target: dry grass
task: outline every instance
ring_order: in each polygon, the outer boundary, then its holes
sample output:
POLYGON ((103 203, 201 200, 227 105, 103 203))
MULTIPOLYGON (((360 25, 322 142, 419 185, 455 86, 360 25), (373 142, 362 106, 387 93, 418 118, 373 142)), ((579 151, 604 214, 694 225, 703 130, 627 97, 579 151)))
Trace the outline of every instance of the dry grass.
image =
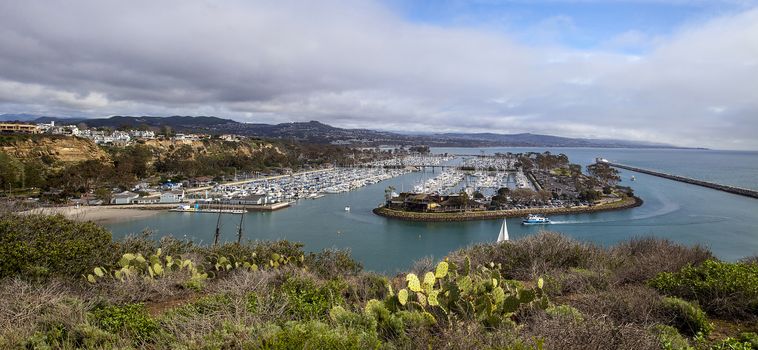
POLYGON ((610 250, 616 264, 615 273, 618 283, 642 283, 662 272, 676 272, 689 265, 698 265, 714 256, 708 249, 698 245, 688 247, 663 239, 651 237, 637 238, 618 244, 610 250))
POLYGON ((642 327, 633 324, 617 323, 605 317, 601 317, 583 320, 578 320, 562 317, 554 317, 543 315, 531 319, 521 333, 521 337, 526 340, 537 339, 544 339, 544 349, 577 350, 586 350, 591 349, 604 350, 608 349, 625 350, 660 349, 659 343, 655 336, 642 327))
POLYGON ((115 279, 104 279, 91 286, 92 292, 101 297, 111 304, 119 304, 141 302, 160 302, 173 299, 184 298, 188 295, 194 292, 183 285, 189 280, 189 275, 184 271, 172 271, 166 273, 163 277, 155 279, 145 279, 138 277, 128 279, 123 282, 115 279))
MULTIPOLYGON (((506 327, 495 329, 488 329, 477 323, 462 323, 452 324, 443 329, 437 329, 435 333, 422 329, 411 330, 408 335, 409 340, 404 348, 413 349, 445 349, 458 350, 481 349, 512 349, 516 344, 523 343, 518 338, 516 329, 506 327)), ((531 339, 526 342, 531 344, 531 339)))
POLYGON ((86 322, 86 311, 92 307, 93 303, 86 298, 80 298, 80 294, 61 281, 50 281, 42 285, 33 284, 19 279, 6 279, 0 285, 0 336, 10 343, 17 343, 30 336, 36 331, 52 327, 63 326, 71 330, 77 325, 86 322))
POLYGON ((507 277, 522 280, 532 280, 553 271, 564 271, 571 268, 592 269, 602 269, 609 257, 603 249, 593 244, 580 242, 559 234, 550 232, 543 232, 538 234, 514 241, 510 241, 495 245, 477 245, 454 252, 451 256, 452 260, 460 264, 466 255, 471 259, 472 265, 494 263, 502 265, 502 271, 507 277))
POLYGON ((622 286, 611 290, 588 294, 579 294, 569 303, 584 314, 594 317, 605 317, 617 323, 632 323, 645 327, 657 323, 668 323, 669 319, 665 314, 661 300, 661 296, 653 289, 645 286, 622 286))

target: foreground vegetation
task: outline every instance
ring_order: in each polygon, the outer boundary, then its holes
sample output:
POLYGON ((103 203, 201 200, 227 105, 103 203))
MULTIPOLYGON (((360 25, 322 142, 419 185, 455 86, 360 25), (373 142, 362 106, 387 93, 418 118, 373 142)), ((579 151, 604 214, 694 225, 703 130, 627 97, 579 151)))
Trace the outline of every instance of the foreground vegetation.
POLYGON ((0 215, 0 348, 115 348, 384 349, 748 349, 758 347, 758 265, 755 258, 736 263, 720 262, 704 247, 685 247, 660 239, 636 239, 605 249, 548 232, 501 244, 477 245, 454 252, 441 261, 420 260, 407 272, 391 277, 366 271, 344 251, 334 250, 306 254, 299 244, 284 241, 208 247, 169 238, 154 241, 147 234, 112 243, 109 232, 91 223, 77 223, 58 217, 0 215))

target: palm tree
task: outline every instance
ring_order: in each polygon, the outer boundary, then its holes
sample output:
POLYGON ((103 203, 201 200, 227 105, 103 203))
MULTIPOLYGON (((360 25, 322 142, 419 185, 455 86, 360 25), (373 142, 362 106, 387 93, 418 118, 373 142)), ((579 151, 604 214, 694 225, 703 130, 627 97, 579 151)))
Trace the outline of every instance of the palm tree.
POLYGON ((388 203, 392 198, 392 193, 397 189, 393 186, 388 186, 385 190, 385 199, 388 203))

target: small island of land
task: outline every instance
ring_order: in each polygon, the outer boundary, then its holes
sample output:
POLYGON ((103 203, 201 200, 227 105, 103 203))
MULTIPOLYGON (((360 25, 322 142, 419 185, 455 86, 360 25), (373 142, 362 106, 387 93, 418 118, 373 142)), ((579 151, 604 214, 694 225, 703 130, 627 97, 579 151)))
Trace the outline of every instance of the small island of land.
POLYGON ((621 180, 618 171, 603 162, 587 166, 587 174, 583 174, 581 165, 571 163, 565 154, 554 155, 549 152, 539 153, 530 153, 465 156, 461 164, 448 167, 438 175, 413 188, 412 192, 395 193, 395 188, 389 186, 385 191, 385 203, 372 211, 376 214, 390 218, 411 221, 459 221, 482 220, 525 216, 529 214, 563 215, 625 209, 639 206, 644 202, 634 195, 632 188, 617 185, 621 180))

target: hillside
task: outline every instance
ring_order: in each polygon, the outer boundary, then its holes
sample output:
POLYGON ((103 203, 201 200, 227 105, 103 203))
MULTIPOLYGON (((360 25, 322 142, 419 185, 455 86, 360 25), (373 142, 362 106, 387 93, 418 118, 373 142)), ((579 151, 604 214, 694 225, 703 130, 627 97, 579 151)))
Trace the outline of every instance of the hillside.
POLYGON ((758 290, 758 264, 755 256, 738 263, 719 262, 705 247, 688 247, 655 238, 633 239, 607 249, 552 233, 542 233, 499 244, 480 244, 451 253, 441 261, 421 260, 404 273, 392 276, 366 271, 345 251, 335 250, 307 253, 300 244, 285 241, 228 243, 213 248, 167 237, 159 241, 145 235, 111 243, 110 232, 91 223, 77 223, 59 217, 0 215, 0 348, 4 348, 297 349, 507 349, 530 350, 616 349, 747 350, 758 348, 758 290))
POLYGON ((25 160, 37 159, 47 164, 56 166, 68 163, 75 163, 90 160, 107 161, 110 159, 108 154, 100 147, 88 139, 71 137, 29 136, 24 135, 14 136, 6 136, 0 137, 0 151, 12 156, 18 159, 25 160))
POLYGON ((656 143, 606 139, 597 139, 571 138, 527 133, 515 134, 504 134, 482 133, 467 134, 457 133, 436 134, 444 138, 475 140, 487 141, 495 143, 501 146, 529 146, 552 147, 600 147, 619 148, 642 147, 671 147, 671 145, 656 143))
POLYGON ((140 140, 128 146, 100 146, 87 139, 74 137, 43 135, 2 135, 0 139, 0 187, 4 190, 0 195, 5 196, 11 190, 17 195, 32 196, 44 195, 43 201, 62 202, 89 193, 97 192, 99 197, 107 199, 113 189, 127 190, 144 181, 156 184, 167 179, 182 180, 198 177, 211 177, 218 181, 239 176, 252 175, 257 172, 272 173, 313 169, 336 164, 348 165, 375 160, 389 155, 370 149, 360 149, 320 144, 306 144, 281 140, 244 139, 237 142, 226 141, 219 139, 188 140, 166 139, 140 140))
POLYGON ((348 143, 364 146, 395 145, 427 145, 435 147, 494 147, 499 146, 520 147, 588 147, 627 148, 635 147, 644 148, 671 148, 676 146, 656 143, 605 139, 573 138, 525 133, 518 134, 470 133, 450 133, 424 134, 409 132, 404 134, 366 129, 348 129, 335 127, 316 121, 273 124, 251 123, 241 123, 233 120, 206 116, 193 117, 189 116, 151 117, 114 116, 106 118, 85 119, 81 118, 62 118, 40 117, 33 120, 31 115, 1 115, 0 120, 4 118, 11 120, 14 116, 18 116, 23 120, 44 123, 52 121, 71 124, 83 123, 90 127, 131 128, 152 128, 157 130, 166 126, 177 132, 194 132, 214 134, 232 133, 242 135, 269 138, 288 139, 311 143, 348 143))

